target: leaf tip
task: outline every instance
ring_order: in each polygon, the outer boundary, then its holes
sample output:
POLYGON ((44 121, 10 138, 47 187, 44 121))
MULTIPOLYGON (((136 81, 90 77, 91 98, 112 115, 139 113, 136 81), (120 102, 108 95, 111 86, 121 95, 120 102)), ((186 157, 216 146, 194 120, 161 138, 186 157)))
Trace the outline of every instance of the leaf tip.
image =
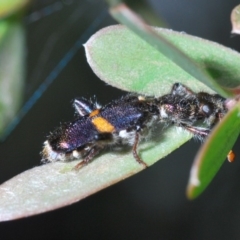
POLYGON ((196 194, 194 194, 194 190, 200 186, 201 184, 201 183, 198 176, 198 167, 195 165, 193 165, 191 170, 190 172, 190 176, 188 184, 186 193, 188 198, 192 200, 193 199, 196 197, 196 194))
POLYGON ((234 34, 240 34, 240 5, 237 6, 232 10, 231 15, 232 30, 231 33, 234 34))

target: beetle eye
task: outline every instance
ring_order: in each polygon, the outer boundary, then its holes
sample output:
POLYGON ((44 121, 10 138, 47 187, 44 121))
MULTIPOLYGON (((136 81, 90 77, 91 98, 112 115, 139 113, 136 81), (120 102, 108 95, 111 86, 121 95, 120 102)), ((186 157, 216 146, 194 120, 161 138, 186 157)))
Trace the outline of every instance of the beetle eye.
POLYGON ((210 114, 211 112, 211 110, 208 105, 203 105, 202 107, 202 111, 206 114, 210 114))

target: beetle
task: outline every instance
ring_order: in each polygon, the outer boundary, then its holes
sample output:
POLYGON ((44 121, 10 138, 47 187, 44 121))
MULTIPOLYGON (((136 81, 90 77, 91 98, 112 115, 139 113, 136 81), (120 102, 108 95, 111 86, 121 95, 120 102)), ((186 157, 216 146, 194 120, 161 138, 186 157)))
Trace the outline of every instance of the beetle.
POLYGON ((173 125, 184 129, 192 134, 199 139, 202 140, 209 134, 214 126, 220 121, 227 111, 224 98, 217 94, 211 94, 204 92, 195 93, 191 89, 180 83, 174 83, 170 93, 159 97, 144 96, 131 93, 109 103, 102 107, 95 102, 82 98, 75 99, 73 105, 77 114, 77 118, 73 121, 62 124, 52 132, 49 135, 44 143, 42 154, 42 162, 64 161, 68 161, 76 159, 83 159, 75 167, 76 170, 87 164, 104 149, 110 146, 117 146, 128 145, 132 146, 132 153, 135 160, 146 168, 147 164, 141 159, 138 153, 137 148, 140 141, 151 133, 151 129, 158 123, 162 123, 166 125, 173 125))

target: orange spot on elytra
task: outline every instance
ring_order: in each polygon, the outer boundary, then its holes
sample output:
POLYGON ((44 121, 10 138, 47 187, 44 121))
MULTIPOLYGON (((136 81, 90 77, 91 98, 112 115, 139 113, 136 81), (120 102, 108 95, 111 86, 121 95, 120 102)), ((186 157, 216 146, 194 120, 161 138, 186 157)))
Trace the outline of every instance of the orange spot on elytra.
POLYGON ((93 119, 92 118, 92 122, 98 131, 103 132, 113 132, 115 130, 114 126, 105 119, 101 117, 97 117, 93 119))
POLYGON ((91 117, 95 116, 99 114, 99 109, 95 109, 97 110, 92 111, 89 116, 91 117))

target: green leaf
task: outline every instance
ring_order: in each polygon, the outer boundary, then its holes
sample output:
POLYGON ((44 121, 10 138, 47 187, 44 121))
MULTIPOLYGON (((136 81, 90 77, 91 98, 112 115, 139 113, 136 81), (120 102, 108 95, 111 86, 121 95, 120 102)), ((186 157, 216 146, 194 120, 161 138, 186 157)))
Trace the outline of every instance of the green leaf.
POLYGON ((232 10, 231 15, 232 30, 231 33, 236 34, 240 34, 240 5, 237 6, 232 10))
POLYGON ((5 127, 14 116, 19 108, 22 100, 23 87, 24 83, 25 52, 25 33, 22 24, 19 20, 12 20, 7 19, 0 21, 0 136, 5 127))
POLYGON ((222 164, 226 161, 227 154, 232 148, 239 135, 240 131, 240 103, 237 103, 226 115, 223 119, 214 129, 198 153, 195 159, 192 167, 189 181, 187 189, 187 196, 191 199, 195 198, 201 194, 209 184, 212 180, 220 168, 222 164))
MULTIPOLYGON (((104 153, 89 164, 78 171, 78 172, 71 170, 78 162, 59 163, 59 162, 48 164, 38 167, 32 169, 22 173, 6 182, 0 186, 0 221, 5 221, 28 216, 48 211, 68 205, 80 200, 100 190, 126 178, 142 170, 143 166, 137 163, 130 151, 122 152, 112 152, 104 153)), ((145 142, 139 146, 139 152, 141 157, 149 166, 168 154, 174 149, 178 147, 191 137, 189 133, 186 138, 182 136, 180 129, 178 135, 175 128, 170 128, 164 131, 160 128, 155 130, 155 137, 150 141, 145 142)))
POLYGON ((17 12, 18 12, 24 8, 30 1, 31 0, 0 0, 0 18, 4 18, 17 12))
MULTIPOLYGON (((115 25, 103 29, 93 35, 85 45, 85 48, 88 62, 93 70, 99 78, 111 85, 124 90, 143 93, 150 95, 160 96, 169 92, 173 83, 178 82, 182 83, 190 87, 194 91, 204 91, 212 93, 211 89, 198 81, 166 57, 137 36, 125 27, 120 25, 115 25)), ((240 81, 240 70, 239 66, 240 58, 240 54, 219 44, 186 34, 159 28, 155 28, 155 31, 163 36, 181 50, 192 59, 196 61, 200 67, 209 73, 217 82, 226 87, 235 87, 239 85, 240 81)))
POLYGON ((177 45, 172 44, 165 36, 158 32, 158 33, 151 27, 149 26, 140 18, 124 4, 120 4, 111 8, 110 12, 115 19, 126 26, 156 49, 163 55, 168 58, 180 67, 185 71, 217 92, 223 96, 227 97, 235 95, 234 94, 231 89, 225 88, 218 84, 215 80, 205 69, 200 67, 197 62, 190 57, 178 48, 177 45))

